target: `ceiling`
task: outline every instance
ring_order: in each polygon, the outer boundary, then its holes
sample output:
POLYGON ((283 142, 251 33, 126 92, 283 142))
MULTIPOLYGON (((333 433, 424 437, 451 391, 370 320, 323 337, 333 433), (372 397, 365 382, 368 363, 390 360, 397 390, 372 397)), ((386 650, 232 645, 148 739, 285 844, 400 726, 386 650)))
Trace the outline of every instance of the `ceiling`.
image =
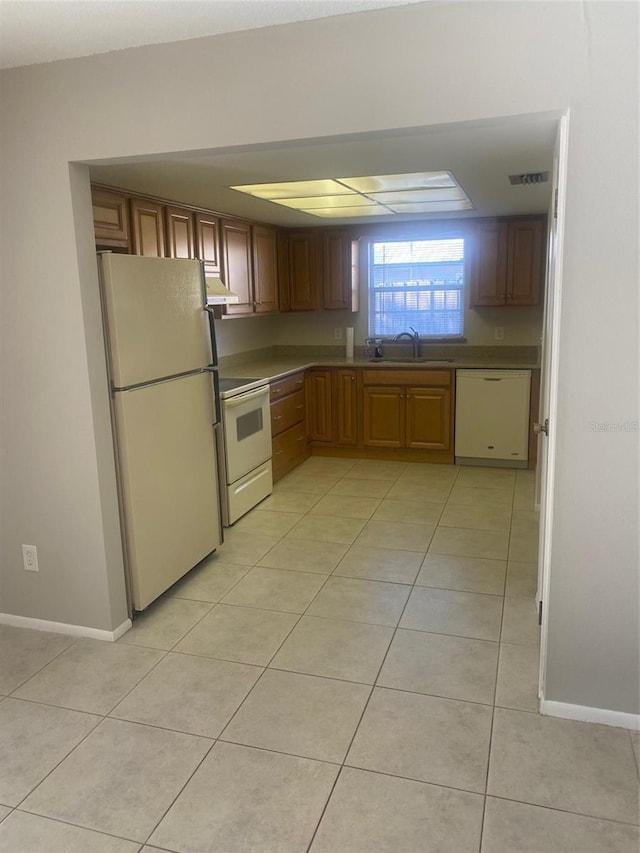
POLYGON ((0 0, 0 69, 91 55, 132 47, 177 41, 387 7, 405 5, 422 0, 0 0))
MULTIPOLYGON (((89 164, 93 181, 280 225, 297 226, 340 224, 340 219, 325 220, 231 190, 230 185, 295 180, 450 170, 472 201, 475 209, 446 217, 547 212, 551 185, 510 186, 508 174, 551 170, 557 117, 542 115, 441 127, 423 128, 220 150, 89 164)), ((413 3, 423 0, 0 0, 0 69, 87 55, 142 45, 174 41, 413 3)), ((376 221, 434 218, 416 214, 376 217, 376 221)))
MULTIPOLYGON (((507 178, 511 174, 551 170, 557 117, 545 114, 481 122, 467 122, 454 125, 306 140, 296 142, 184 154, 168 154, 158 158, 103 162, 89 165, 92 181, 211 209, 221 212, 282 226, 340 225, 341 219, 326 220, 232 190, 231 185, 365 175, 379 175, 429 171, 451 171, 473 203, 474 210, 445 216, 453 217, 509 215, 548 212, 551 183, 513 187, 507 178)), ((376 222, 424 219, 436 217, 415 214, 375 217, 376 222)), ((355 223, 366 220, 350 219, 343 222, 355 223)))

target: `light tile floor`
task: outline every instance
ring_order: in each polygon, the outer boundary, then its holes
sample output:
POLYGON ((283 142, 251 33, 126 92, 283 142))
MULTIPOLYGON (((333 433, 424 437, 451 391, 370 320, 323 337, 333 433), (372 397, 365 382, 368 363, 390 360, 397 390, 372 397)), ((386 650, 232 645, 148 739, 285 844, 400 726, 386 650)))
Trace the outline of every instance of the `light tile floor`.
POLYGON ((536 709, 538 634, 535 606, 537 527, 531 472, 355 460, 312 458, 277 485, 273 495, 228 532, 225 544, 137 619, 133 628, 116 645, 0 626, 0 852, 14 853, 372 853, 638 853, 638 738, 623 730, 538 716, 536 709))

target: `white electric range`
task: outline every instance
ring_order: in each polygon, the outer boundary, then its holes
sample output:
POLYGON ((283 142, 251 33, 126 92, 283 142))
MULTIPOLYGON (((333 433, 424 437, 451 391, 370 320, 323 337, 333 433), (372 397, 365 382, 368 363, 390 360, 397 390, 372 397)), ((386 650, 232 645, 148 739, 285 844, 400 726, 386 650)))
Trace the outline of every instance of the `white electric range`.
POLYGON ((271 493, 273 488, 271 455, 272 451, 268 379, 219 379, 219 389, 222 429, 219 434, 218 448, 222 517, 224 527, 230 526, 271 493))

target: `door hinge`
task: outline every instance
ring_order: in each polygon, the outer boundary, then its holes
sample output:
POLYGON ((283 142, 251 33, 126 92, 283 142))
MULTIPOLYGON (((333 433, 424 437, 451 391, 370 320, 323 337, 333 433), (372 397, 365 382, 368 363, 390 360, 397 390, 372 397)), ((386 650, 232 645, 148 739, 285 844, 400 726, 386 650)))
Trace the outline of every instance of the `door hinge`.
POLYGON ((543 604, 542 600, 539 601, 538 610, 538 625, 541 626, 542 622, 542 618, 543 604))
POLYGON ((549 433, 549 419, 547 418, 544 423, 540 423, 534 422, 533 425, 533 429, 534 433, 538 434, 543 433, 548 437, 549 433))

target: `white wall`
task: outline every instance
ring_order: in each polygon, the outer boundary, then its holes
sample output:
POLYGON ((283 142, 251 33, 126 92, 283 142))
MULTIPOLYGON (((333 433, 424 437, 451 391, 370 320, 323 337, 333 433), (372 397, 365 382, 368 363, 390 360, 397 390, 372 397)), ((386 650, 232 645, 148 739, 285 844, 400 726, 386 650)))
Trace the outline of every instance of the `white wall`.
POLYGON ((3 454, 2 611, 104 628, 117 626, 123 613, 112 478, 101 337, 98 331, 95 267, 90 257, 89 198, 79 173, 70 184, 69 161, 199 149, 409 127, 538 112, 572 110, 560 382, 556 511, 553 552, 547 699, 638 713, 638 706, 637 507, 637 435, 590 433, 589 420, 637 421, 637 121, 637 7, 632 3, 458 2, 419 5, 122 52, 2 73, 0 103, 5 121, 2 156, 2 440, 3 454), (21 569, 20 543, 37 544, 42 571, 29 577, 21 569))

